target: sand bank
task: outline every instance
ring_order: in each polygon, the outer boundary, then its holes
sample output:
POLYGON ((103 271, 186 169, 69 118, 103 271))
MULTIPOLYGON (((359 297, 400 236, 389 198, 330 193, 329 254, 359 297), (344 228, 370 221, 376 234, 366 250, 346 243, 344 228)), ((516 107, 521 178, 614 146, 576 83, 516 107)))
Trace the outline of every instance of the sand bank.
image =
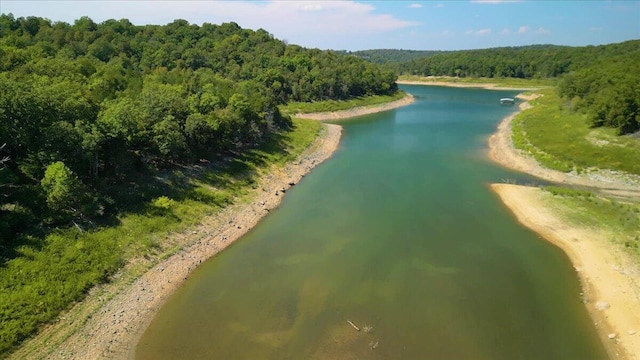
POLYGON ((573 225, 562 220, 562 214, 552 204, 551 195, 538 188, 504 184, 493 184, 491 187, 520 222, 560 248, 568 255, 580 278, 583 288, 585 303, 606 346, 614 359, 640 359, 640 270, 636 262, 623 251, 610 242, 612 234, 602 230, 573 225))

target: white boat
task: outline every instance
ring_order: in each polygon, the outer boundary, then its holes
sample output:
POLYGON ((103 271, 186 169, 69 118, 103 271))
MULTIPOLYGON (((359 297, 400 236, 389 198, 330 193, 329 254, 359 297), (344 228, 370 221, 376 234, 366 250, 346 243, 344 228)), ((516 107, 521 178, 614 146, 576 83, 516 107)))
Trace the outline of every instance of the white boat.
POLYGON ((511 98, 501 98, 500 101, 501 104, 513 104, 515 103, 515 99, 511 98))

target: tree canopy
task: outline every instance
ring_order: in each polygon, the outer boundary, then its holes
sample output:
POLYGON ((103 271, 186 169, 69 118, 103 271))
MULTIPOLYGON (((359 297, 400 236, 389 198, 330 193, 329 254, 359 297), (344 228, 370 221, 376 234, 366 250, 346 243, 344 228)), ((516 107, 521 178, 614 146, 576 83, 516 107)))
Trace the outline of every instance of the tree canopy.
MULTIPOLYGON (((4 13, 0 19, 0 115, 0 158, 7 158, 0 173, 3 205, 0 209, 0 216, 8 216, 11 208, 29 213, 31 218, 44 218, 55 223, 73 216, 97 217, 118 207, 109 189, 114 184, 125 184, 138 174, 149 173, 174 164, 187 164, 257 146, 290 127, 291 119, 279 111, 278 105, 293 101, 306 102, 393 93, 397 91, 396 74, 354 56, 285 44, 264 30, 246 30, 233 23, 195 25, 181 19, 165 25, 136 26, 126 19, 96 22, 85 16, 70 24, 37 17, 18 18, 4 13), (98 205, 82 210, 78 198, 98 205), (91 193, 89 197, 76 196, 78 192, 91 193), (86 213, 90 208, 99 212, 86 213)), ((2 228, 0 244, 7 244, 22 227, 10 225, 2 228)))

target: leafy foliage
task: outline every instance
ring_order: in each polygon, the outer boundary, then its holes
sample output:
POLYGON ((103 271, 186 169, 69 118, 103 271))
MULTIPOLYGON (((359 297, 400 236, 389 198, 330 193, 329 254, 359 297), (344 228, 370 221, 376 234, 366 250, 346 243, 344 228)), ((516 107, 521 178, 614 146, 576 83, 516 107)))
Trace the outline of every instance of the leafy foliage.
POLYGON ((386 49, 374 49, 372 50, 364 50, 349 52, 348 53, 352 55, 377 64, 385 65, 390 65, 404 63, 413 60, 421 59, 438 54, 443 54, 449 51, 421 50, 386 49))
POLYGON ((279 111, 279 106, 291 101, 344 100, 359 97, 396 93, 395 73, 353 56, 284 44, 263 30, 244 30, 234 23, 194 25, 180 19, 164 26, 135 26, 127 20, 108 20, 99 24, 84 16, 71 24, 35 17, 15 18, 9 13, 0 15, 0 227, 0 278, 2 293, 0 304, 0 357, 94 285, 105 281, 130 257, 159 247, 156 237, 164 231, 179 229, 243 194, 257 170, 295 155, 317 134, 319 124, 302 124, 279 111), (211 163, 200 180, 194 181, 192 175, 168 176, 211 163), (304 140, 297 139, 301 130, 305 130, 304 140))
POLYGON ((640 50, 640 40, 632 40, 625 42, 606 45, 577 47, 546 45, 540 45, 457 51, 442 53, 400 64, 396 69, 403 74, 429 76, 484 77, 543 78, 556 77, 594 64, 604 59, 618 55, 640 50))
POLYGON ((553 88, 535 92, 545 95, 532 101, 533 107, 518 114, 512 122, 513 141, 515 146, 526 151, 536 158, 544 166, 561 171, 585 171, 592 167, 621 171, 633 174, 640 175, 640 142, 637 138, 626 136, 616 136, 616 130, 608 128, 591 128, 586 120, 586 115, 568 109, 553 88))
POLYGON ((615 128, 619 134, 631 133, 640 129, 640 60, 640 49, 631 53, 606 59, 592 66, 581 69, 565 76, 559 86, 559 94, 571 103, 573 109, 587 114, 589 124, 593 127, 608 127, 615 128))

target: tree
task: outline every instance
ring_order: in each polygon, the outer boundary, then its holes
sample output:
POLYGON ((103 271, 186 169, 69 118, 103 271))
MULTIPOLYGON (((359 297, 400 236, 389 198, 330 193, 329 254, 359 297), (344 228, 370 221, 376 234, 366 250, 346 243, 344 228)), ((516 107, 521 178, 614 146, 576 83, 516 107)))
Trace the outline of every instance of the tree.
POLYGON ((41 181, 41 185, 46 195, 46 201, 49 208, 56 212, 60 212, 70 214, 78 214, 82 189, 82 185, 75 174, 60 160, 47 166, 43 179, 41 181))

